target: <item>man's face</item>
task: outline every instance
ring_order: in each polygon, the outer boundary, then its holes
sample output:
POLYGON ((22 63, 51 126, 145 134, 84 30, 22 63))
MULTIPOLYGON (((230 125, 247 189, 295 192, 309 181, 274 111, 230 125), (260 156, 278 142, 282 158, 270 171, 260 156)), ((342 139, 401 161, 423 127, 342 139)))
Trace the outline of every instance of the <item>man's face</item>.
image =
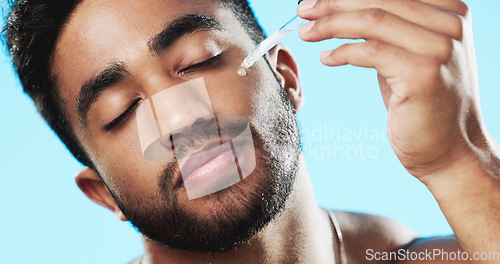
MULTIPOLYGON (((251 69, 247 78, 236 75, 238 66, 254 45, 231 11, 205 0, 90 1, 86 0, 77 7, 57 42, 52 69, 69 117, 71 127, 128 220, 148 237, 169 247, 198 251, 225 251, 238 245, 252 237, 279 212, 290 192, 296 174, 299 151, 298 131, 292 109, 269 66, 262 59, 251 69), (256 168, 246 179, 217 193, 190 200, 185 190, 176 185, 175 176, 179 169, 177 162, 152 162, 142 154, 135 112, 139 104, 166 88, 202 77, 205 83, 214 116, 239 116, 250 123, 255 148, 256 168), (218 23, 205 25, 192 21, 172 31, 166 30, 186 17, 211 17, 218 23), (84 95, 93 99, 86 107, 76 103, 82 99, 82 87, 93 85, 94 91, 84 95), (153 44, 160 32, 169 32, 157 45, 153 44), (102 77, 96 82, 89 82, 97 76, 102 77)), ((195 117, 181 116, 181 122, 195 123, 195 117)), ((205 139, 212 140, 208 134, 205 139)))

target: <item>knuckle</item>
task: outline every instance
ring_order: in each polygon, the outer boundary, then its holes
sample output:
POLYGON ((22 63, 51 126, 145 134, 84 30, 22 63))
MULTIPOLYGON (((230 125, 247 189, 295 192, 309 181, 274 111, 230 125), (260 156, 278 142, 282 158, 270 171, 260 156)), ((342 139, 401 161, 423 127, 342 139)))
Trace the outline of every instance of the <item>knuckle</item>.
POLYGON ((337 6, 338 2, 338 0, 318 0, 317 4, 318 4, 320 8, 323 8, 332 9, 332 8, 337 6))
POLYGON ((333 56, 333 54, 337 56, 341 56, 339 55, 344 54, 349 50, 351 45, 347 44, 346 44, 339 46, 332 54, 333 56))
POLYGON ((370 8, 369 10, 368 8, 364 14, 364 18, 365 22, 370 23, 377 23, 384 19, 384 18, 386 15, 386 11, 380 8, 370 8))
POLYGON ((456 9, 458 14, 462 16, 467 16, 469 14, 470 10, 470 9, 467 4, 466 4, 462 1, 457 1, 456 4, 456 9))
POLYGON ((416 66, 416 70, 420 73, 419 74, 416 81, 422 82, 422 80, 427 80, 427 82, 424 82, 421 89, 421 93, 426 95, 433 94, 436 90, 439 85, 434 85, 441 81, 441 73, 443 64, 437 59, 433 58, 425 58, 420 61, 416 66))
POLYGON ((441 61, 445 62, 450 60, 452 56, 453 48, 454 44, 452 39, 446 37, 442 37, 437 44, 437 58, 441 61))
POLYGON ((437 44, 437 57, 440 61, 445 62, 450 61, 453 55, 453 46, 454 44, 452 38, 442 37, 437 44))
POLYGON ((383 44, 381 41, 377 40, 370 40, 366 42, 367 47, 367 51, 370 55, 374 54, 378 54, 382 49, 383 48, 383 44))
POLYGON ((460 17, 456 16, 452 16, 452 19, 451 19, 449 24, 451 33, 450 31, 451 37, 452 37, 457 40, 462 40, 463 36, 463 21, 460 17))
POLYGON ((321 37, 328 37, 328 33, 335 24, 335 17, 332 15, 327 15, 329 16, 324 16, 317 20, 315 24, 312 29, 312 31, 314 31, 320 34, 321 37))
POLYGON ((463 1, 459 0, 449 0, 449 1, 444 2, 442 7, 447 11, 454 13, 461 16, 466 16, 469 14, 470 10, 468 6, 463 1))
POLYGON ((326 14, 330 14, 334 12, 338 7, 339 3, 339 0, 318 0, 316 4, 314 5, 314 9, 316 14, 319 17, 326 14))
POLYGON ((322 21, 321 26, 325 27, 327 26, 331 26, 335 25, 335 20, 336 16, 332 15, 328 15, 330 16, 326 16, 324 20, 322 21))

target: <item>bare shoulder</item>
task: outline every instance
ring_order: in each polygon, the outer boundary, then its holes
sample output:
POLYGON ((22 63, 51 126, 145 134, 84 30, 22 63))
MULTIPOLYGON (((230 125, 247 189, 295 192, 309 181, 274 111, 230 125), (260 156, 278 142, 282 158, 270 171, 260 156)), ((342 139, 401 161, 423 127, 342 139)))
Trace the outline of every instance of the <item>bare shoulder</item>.
MULTIPOLYGON (((413 255, 413 257, 419 257, 420 263, 445 264, 470 264, 469 259, 473 257, 462 250, 455 236, 445 236, 443 237, 439 237, 423 238, 419 239, 413 243, 411 245, 408 249, 413 255)), ((397 262, 397 264, 410 264, 416 262, 408 258, 397 262)))
POLYGON ((459 261, 455 258, 448 257, 458 252, 462 252, 456 238, 452 236, 424 238, 420 238, 415 232, 403 224, 395 220, 375 215, 341 211, 334 211, 339 223, 344 238, 346 251, 349 263, 367 263, 367 258, 374 257, 376 253, 389 253, 393 252, 392 259, 384 260, 381 254, 374 263, 397 264, 415 263, 415 260, 411 260, 408 254, 412 254, 411 257, 418 256, 419 263, 447 264, 470 263, 466 261, 459 261), (398 254, 402 249, 405 254, 398 254))
POLYGON ((418 238, 418 235, 408 227, 401 223, 395 220, 380 216, 368 214, 342 211, 334 211, 339 223, 340 228, 343 234, 347 257, 350 263, 366 263, 367 251, 380 252, 393 252, 405 247, 418 238))

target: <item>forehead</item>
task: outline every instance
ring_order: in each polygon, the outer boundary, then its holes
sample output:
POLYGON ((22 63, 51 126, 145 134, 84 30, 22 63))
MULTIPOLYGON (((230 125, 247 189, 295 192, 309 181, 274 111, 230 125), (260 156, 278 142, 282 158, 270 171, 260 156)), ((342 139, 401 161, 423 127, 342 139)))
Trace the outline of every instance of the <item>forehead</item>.
POLYGON ((59 43, 66 42, 79 45, 83 52, 101 52, 97 55, 109 55, 104 57, 111 57, 114 55, 109 53, 110 50, 117 49, 121 47, 129 46, 137 41, 142 41, 144 36, 151 36, 160 31, 165 26, 167 22, 183 14, 202 14, 215 15, 216 11, 216 7, 212 1, 202 0, 192 0, 188 1, 170 0, 86 0, 79 5, 73 13, 60 38, 59 43))

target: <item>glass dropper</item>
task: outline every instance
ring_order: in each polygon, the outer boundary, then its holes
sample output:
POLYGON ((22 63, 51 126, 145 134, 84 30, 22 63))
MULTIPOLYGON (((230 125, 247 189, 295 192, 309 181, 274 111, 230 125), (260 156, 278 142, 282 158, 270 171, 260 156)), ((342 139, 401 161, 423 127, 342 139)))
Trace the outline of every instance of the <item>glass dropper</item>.
POLYGON ((281 41, 293 32, 307 21, 303 19, 298 16, 295 16, 283 26, 278 30, 267 38, 253 49, 249 54, 244 60, 241 65, 242 68, 247 69, 249 68, 258 60, 281 41))

